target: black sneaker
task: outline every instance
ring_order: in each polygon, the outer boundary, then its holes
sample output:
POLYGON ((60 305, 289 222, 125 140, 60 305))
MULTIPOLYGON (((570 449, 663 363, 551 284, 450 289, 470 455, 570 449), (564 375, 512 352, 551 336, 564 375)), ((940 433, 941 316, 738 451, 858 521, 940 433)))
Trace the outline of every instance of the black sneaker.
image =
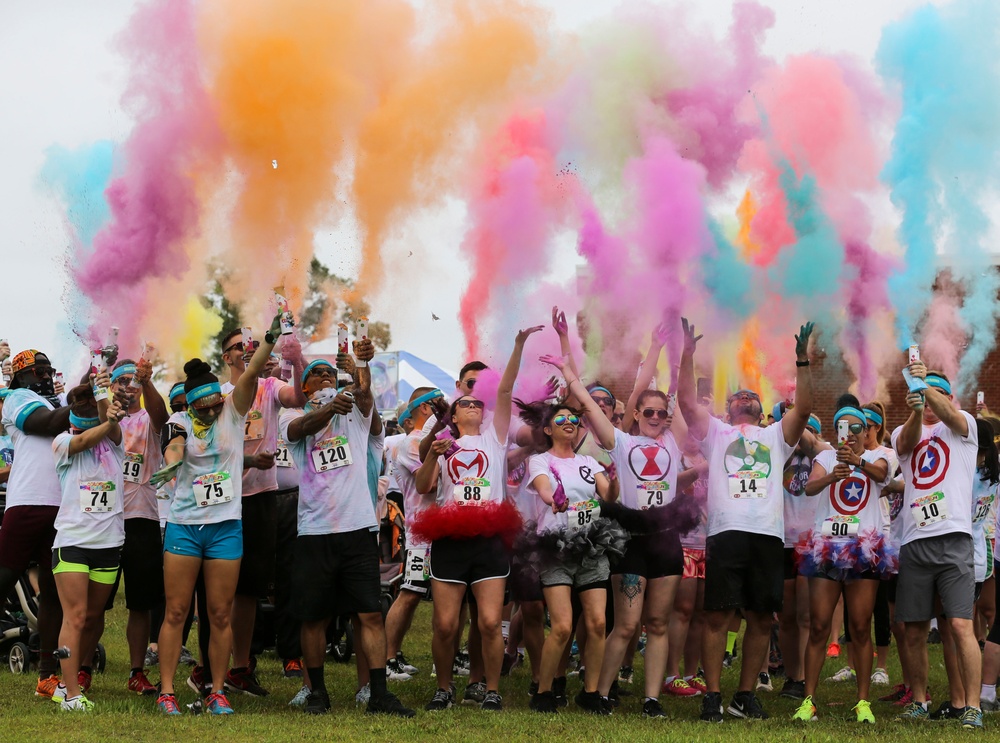
POLYGON ((248 666, 244 668, 234 668, 227 672, 224 683, 224 687, 227 692, 236 693, 243 693, 251 696, 262 697, 268 696, 269 692, 261 686, 252 668, 248 666))
POLYGON ((929 644, 941 644, 942 641, 939 629, 936 626, 929 631, 927 642, 929 644))
POLYGON ((953 719, 961 719, 964 712, 964 708, 955 708, 947 701, 942 703, 936 710, 930 713, 928 719, 938 721, 953 719))
POLYGON ((546 692, 537 692, 533 694, 529 706, 532 711, 542 713, 556 713, 558 709, 553 691, 546 692))
POLYGON ((609 690, 608 699, 613 707, 620 707, 620 692, 617 678, 612 684, 609 690))
POLYGON ((380 697, 370 697, 366 711, 369 714, 383 714, 406 718, 410 718, 415 717, 415 713, 412 709, 406 708, 392 692, 387 692, 380 697))
POLYGON ((531 681, 528 688, 528 693, 529 697, 532 697, 539 692, 538 691, 539 685, 537 681, 531 681))
POLYGON ((723 668, 731 668, 735 659, 735 653, 730 653, 727 651, 724 656, 723 663, 723 668))
POLYGON ((566 692, 567 679, 564 675, 563 677, 558 677, 553 679, 552 687, 552 691, 555 697, 557 707, 564 708, 568 707, 568 700, 566 692))
POLYGON ((736 717, 748 719, 768 719, 768 715, 762 708, 754 693, 742 691, 735 694, 727 710, 732 715, 736 717))
POLYGON ((485 711, 494 711, 498 712, 503 710, 502 698, 498 691, 487 691, 486 695, 481 705, 481 709, 485 711))
POLYGON ((325 690, 313 691, 308 695, 303 709, 306 713, 316 715, 325 714, 331 709, 331 705, 328 694, 325 690))
POLYGON ((705 722, 722 723, 724 718, 721 693, 717 692, 708 692, 703 697, 700 719, 705 722))
POLYGON ((471 704, 480 704, 484 701, 487 689, 485 680, 477 682, 469 683, 464 692, 462 704, 470 703, 471 704))
POLYGON ((780 697, 798 700, 804 700, 805 696, 804 687, 804 680, 796 681, 789 679, 785 681, 785 682, 781 690, 780 697))
POLYGON ((431 701, 425 707, 425 711, 437 711, 449 709, 453 706, 453 693, 447 690, 437 689, 434 694, 431 701))
POLYGON ((643 705, 642 718, 666 718, 667 716, 660 703, 657 699, 647 699, 643 705))
POLYGON ((597 691, 591 692, 581 690, 575 697, 574 701, 577 706, 583 710, 601 716, 607 716, 611 714, 610 706, 605 706, 604 701, 597 691))

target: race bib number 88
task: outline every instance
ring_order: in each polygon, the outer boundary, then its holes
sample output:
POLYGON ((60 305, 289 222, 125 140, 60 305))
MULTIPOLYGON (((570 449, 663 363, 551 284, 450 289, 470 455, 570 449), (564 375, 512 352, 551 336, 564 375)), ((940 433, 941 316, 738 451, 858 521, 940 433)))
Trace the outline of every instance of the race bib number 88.
POLYGON ((491 489, 490 481, 480 478, 467 478, 454 487, 453 496, 454 502, 461 506, 482 506, 489 502, 491 489))

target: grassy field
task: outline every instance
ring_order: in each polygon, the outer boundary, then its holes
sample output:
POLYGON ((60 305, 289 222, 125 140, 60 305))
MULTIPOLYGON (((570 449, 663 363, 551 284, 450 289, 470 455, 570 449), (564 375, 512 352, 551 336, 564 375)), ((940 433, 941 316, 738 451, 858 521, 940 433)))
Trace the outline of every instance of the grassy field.
MULTIPOLYGON (((728 717, 721 726, 698 722, 700 699, 663 699, 670 719, 642 720, 640 698, 624 697, 622 706, 611 718, 597 718, 575 711, 573 705, 555 716, 542 716, 528 711, 528 671, 520 668, 500 683, 506 710, 499 714, 484 713, 476 707, 458 706, 447 712, 429 713, 421 711, 436 687, 430 674, 430 604, 422 604, 404 650, 421 672, 413 681, 392 684, 394 690, 406 704, 419 710, 416 719, 407 721, 370 717, 354 704, 354 665, 327 664, 327 678, 334 709, 326 716, 312 717, 286 705, 301 685, 295 679, 283 679, 278 660, 269 654, 260 658, 258 672, 262 683, 272 691, 269 698, 231 697, 236 714, 225 718, 187 715, 167 720, 156 711, 153 698, 140 698, 125 691, 128 667, 124 636, 125 610, 119 606, 109 614, 104 642, 108 652, 107 672, 96 675, 89 697, 97 705, 93 715, 61 713, 55 704, 33 697, 35 674, 17 676, 0 669, 0 720, 5 728, 0 736, 3 741, 97 740, 172 741, 203 739, 249 741, 334 740, 412 741, 439 738, 475 740, 659 740, 756 742, 874 740, 890 736, 915 741, 943 740, 963 733, 957 722, 906 724, 893 719, 898 708, 876 702, 873 706, 877 721, 875 727, 859 726, 853 718, 853 686, 822 682, 818 701, 820 721, 806 726, 791 723, 795 703, 778 697, 778 690, 760 695, 771 720, 746 722, 728 717)), ((931 685, 936 703, 947 687, 939 646, 931 646, 931 685)), ((736 685, 736 669, 726 671, 723 686, 726 704, 736 685)), ((179 670, 178 685, 181 703, 194 702, 194 695, 184 684, 179 670)), ((841 667, 839 660, 829 660, 823 674, 830 675, 841 667)), ((993 737, 995 721, 988 717, 986 734, 993 737)), ((576 679, 569 680, 570 698, 579 689, 576 679)), ((892 663, 889 670, 894 681, 899 677, 898 664, 892 663)), ((154 668, 149 675, 155 684, 159 676, 154 668)), ((461 695, 464 679, 457 684, 461 695)))

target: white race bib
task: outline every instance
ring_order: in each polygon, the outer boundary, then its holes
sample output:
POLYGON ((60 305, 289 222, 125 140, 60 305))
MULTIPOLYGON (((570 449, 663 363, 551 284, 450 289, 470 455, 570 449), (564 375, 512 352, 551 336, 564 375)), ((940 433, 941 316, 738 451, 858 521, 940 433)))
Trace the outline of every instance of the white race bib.
POLYGON ((192 486, 196 503, 199 507, 214 506, 232 501, 234 497, 234 487, 230 474, 226 471, 202 475, 194 478, 192 486))
POLYGON ((430 580, 430 565, 429 561, 430 547, 416 547, 407 550, 407 563, 405 580, 409 583, 425 582, 430 580))
POLYGON ((353 464, 347 436, 337 436, 318 442, 311 451, 311 456, 315 472, 324 472, 353 464))
POLYGON ((489 502, 491 489, 490 481, 479 478, 465 478, 461 483, 454 486, 453 494, 453 498, 456 503, 461 506, 482 506, 489 502))
POLYGON ((601 510, 599 501, 595 499, 591 500, 569 504, 566 511, 567 517, 567 529, 570 534, 589 527, 594 521, 600 517, 601 510))
POLYGON ((637 501, 639 510, 646 510, 664 505, 667 501, 667 496, 669 488, 669 483, 662 481, 648 481, 637 484, 637 501))
POLYGON ((943 492, 938 491, 915 499, 911 504, 911 513, 918 529, 922 529, 934 523, 946 520, 948 516, 946 508, 945 497, 943 492))
POLYGON ((767 498, 766 476, 762 473, 748 470, 730 474, 728 478, 729 494, 733 499, 767 498))
POLYGON ((252 410, 248 415, 245 424, 245 433, 244 440, 258 440, 263 439, 264 435, 265 422, 260 411, 252 410))
POLYGON ((287 445, 282 439, 278 439, 275 455, 275 463, 277 467, 292 467, 292 463, 287 445))
POLYGON ((108 513, 114 509, 116 496, 115 483, 111 481, 80 481, 80 508, 83 513, 108 513))
POLYGON ((973 519, 973 523, 979 523, 986 519, 989 514, 995 496, 991 493, 991 494, 977 498, 973 519))
POLYGON ((127 452, 124 461, 123 474, 124 482, 141 483, 144 458, 143 454, 139 453, 127 452))
POLYGON ((854 516, 838 515, 825 519, 822 525, 822 532, 823 536, 835 538, 847 538, 856 537, 859 531, 860 525, 860 518, 854 516))

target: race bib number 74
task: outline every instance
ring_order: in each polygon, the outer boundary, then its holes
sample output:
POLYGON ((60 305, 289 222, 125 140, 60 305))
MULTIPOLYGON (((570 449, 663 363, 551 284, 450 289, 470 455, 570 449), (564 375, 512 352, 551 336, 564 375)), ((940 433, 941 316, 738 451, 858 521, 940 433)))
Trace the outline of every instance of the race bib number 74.
POLYGON ((83 513, 109 513, 114 509, 116 496, 115 483, 111 481, 86 481, 80 483, 80 508, 83 513))

